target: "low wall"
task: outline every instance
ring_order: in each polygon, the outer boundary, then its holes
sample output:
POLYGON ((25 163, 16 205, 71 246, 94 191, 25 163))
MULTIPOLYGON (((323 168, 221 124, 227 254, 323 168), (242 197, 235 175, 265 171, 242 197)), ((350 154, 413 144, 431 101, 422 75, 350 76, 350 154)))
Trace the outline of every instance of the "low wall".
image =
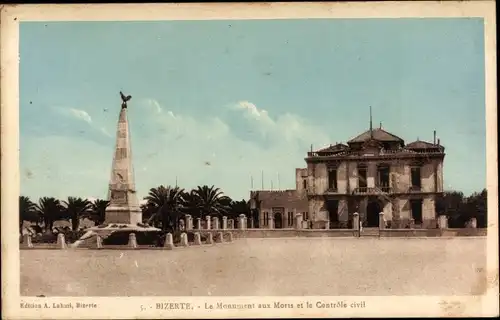
MULTIPOLYGON (((249 229, 241 230, 235 229, 231 231, 235 238, 275 238, 298 237, 352 237, 357 236, 358 232, 354 230, 350 229, 304 229, 300 230, 292 229, 249 229)), ((212 232, 217 232, 220 230, 213 230, 212 232)), ((205 230, 206 231, 212 231, 212 230, 205 230)))

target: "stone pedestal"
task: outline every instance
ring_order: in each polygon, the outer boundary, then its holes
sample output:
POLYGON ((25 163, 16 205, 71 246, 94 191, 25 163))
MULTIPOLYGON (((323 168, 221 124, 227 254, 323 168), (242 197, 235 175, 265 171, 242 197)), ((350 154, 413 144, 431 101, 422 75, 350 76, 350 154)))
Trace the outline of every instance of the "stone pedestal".
POLYGON ((31 235, 29 234, 24 234, 23 237, 23 246, 27 248, 33 248, 32 239, 31 235))
POLYGON ((207 216, 205 217, 206 221, 206 230, 210 230, 211 228, 211 217, 209 216, 207 216))
POLYGON ((246 218, 244 214, 241 214, 239 215, 238 228, 242 230, 246 229, 245 220, 246 218))
POLYGON ((415 221, 412 217, 410 220, 409 218, 409 227, 410 229, 414 229, 415 225, 415 221))
POLYGON ((201 236, 199 232, 196 232, 194 235, 194 243, 195 245, 199 245, 203 244, 201 242, 201 236))
POLYGON ((197 230, 201 230, 202 228, 201 222, 201 218, 196 218, 196 228, 197 230))
POLYGON ((181 233, 180 242, 180 246, 184 247, 188 247, 189 246, 188 237, 186 233, 181 233))
POLYGON ((222 229, 225 230, 226 230, 228 226, 227 221, 228 223, 227 218, 228 217, 224 216, 222 218, 222 229))
POLYGON ((213 237, 212 233, 208 233, 206 243, 209 244, 213 244, 213 237))
POLYGON ((167 233, 164 244, 164 248, 168 250, 172 250, 174 249, 173 236, 171 233, 167 233))
POLYGON ((325 220, 325 223, 323 227, 325 228, 323 229, 330 229, 330 220, 325 220))
POLYGON ((103 247, 102 240, 103 242, 102 238, 98 233, 96 236, 96 249, 102 249, 103 247))
POLYGON ((233 236, 232 232, 229 232, 228 235, 228 242, 232 242, 233 240, 233 236))
POLYGON ((216 242, 218 243, 222 243, 223 241, 223 234, 222 232, 218 232, 216 238, 216 242))
POLYGON ((353 229, 355 230, 359 230, 360 228, 359 213, 355 212, 354 214, 353 212, 353 229))
POLYGON ((219 218, 217 217, 213 217, 212 220, 212 229, 218 230, 220 228, 219 223, 219 218))
POLYGON ((185 223, 186 229, 187 230, 192 230, 193 228, 193 219, 191 215, 187 214, 185 216, 186 225, 185 223))
POLYGON ((379 215, 379 229, 385 229, 385 221, 384 212, 380 212, 379 215))
POLYGON ((135 233, 130 233, 129 236, 128 246, 129 248, 133 248, 133 249, 137 248, 137 242, 135 233))
POLYGON ((67 247, 65 239, 65 235, 62 233, 58 233, 57 238, 57 248, 62 249, 66 249, 67 247))
POLYGON ((303 225, 303 217, 301 213, 296 213, 296 210, 294 210, 295 214, 295 228, 298 229, 302 229, 303 225))
POLYGON ((235 229, 234 226, 234 219, 228 219, 228 229, 235 229))

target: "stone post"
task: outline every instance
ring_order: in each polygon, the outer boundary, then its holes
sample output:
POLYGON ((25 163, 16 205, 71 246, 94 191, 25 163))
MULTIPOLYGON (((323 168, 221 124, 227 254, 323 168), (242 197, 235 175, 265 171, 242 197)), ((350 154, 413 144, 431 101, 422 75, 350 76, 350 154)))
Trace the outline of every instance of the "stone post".
POLYGON ((415 221, 412 217, 409 221, 409 227, 410 229, 414 229, 415 225, 415 221))
POLYGON ((65 235, 62 233, 58 233, 57 238, 57 248, 62 249, 66 249, 67 245, 66 247, 65 235))
POLYGON ((102 241, 102 237, 98 234, 96 234, 96 249, 102 249, 103 247, 102 241))
POLYGON ((184 219, 181 219, 179 222, 179 229, 181 230, 185 230, 186 228, 186 224, 184 219))
POLYGON ((234 229, 234 219, 228 219, 228 229, 234 229))
POLYGON ((324 230, 325 229, 330 229, 330 220, 325 220, 324 230))
POLYGON ((385 229, 385 223, 384 212, 380 212, 379 215, 379 229, 385 229))
POLYGON ((213 244, 213 237, 212 233, 208 233, 206 243, 209 244, 213 244))
POLYGON ((223 243, 223 234, 222 232, 218 232, 216 238, 216 243, 223 243))
POLYGON ((128 246, 129 248, 133 248, 133 249, 137 248, 137 242, 135 233, 130 233, 129 236, 128 246))
POLYGON ((23 235, 23 245, 27 248, 33 248, 32 240, 31 235, 27 233, 23 235))
POLYGON ((199 245, 203 244, 201 242, 201 236, 199 232, 196 232, 194 235, 194 243, 195 245, 199 245))
POLYGON ((206 230, 210 230, 211 228, 211 219, 210 221, 211 217, 209 216, 207 216, 205 217, 206 221, 206 230))
POLYGON ((228 217, 224 216, 222 218, 222 229, 225 230, 228 228, 227 218, 228 217))
POLYGON ((201 222, 201 218, 196 218, 196 228, 197 230, 201 230, 202 229, 201 222))
POLYGON ((244 218, 244 228, 247 229, 248 229, 248 220, 246 216, 244 218))
POLYGON ((168 250, 172 250, 174 249, 173 236, 171 233, 167 233, 166 236, 164 244, 164 248, 168 250))
POLYGON ((272 211, 271 213, 268 217, 268 229, 274 229, 274 214, 272 211))
POLYGON ((183 232, 184 233, 181 233, 180 241, 180 245, 184 247, 188 247, 189 245, 188 238, 187 234, 183 232))
POLYGON ((229 232, 228 237, 228 242, 232 242, 233 240, 233 236, 232 232, 229 232))
POLYGON ((354 214, 353 212, 353 229, 355 230, 359 230, 360 225, 359 222, 359 213, 355 212, 354 214))
POLYGON ((186 226, 186 230, 192 230, 193 228, 193 219, 191 215, 187 214, 185 216, 186 223, 185 226, 186 226))
POLYGON ((242 230, 245 229, 246 225, 245 227, 245 215, 243 214, 241 214, 239 215, 238 228, 242 230))
POLYGON ((220 228, 219 223, 219 218, 215 216, 212 219, 212 229, 218 230, 220 228))
POLYGON ((474 216, 472 219, 471 217, 470 223, 470 227, 473 228, 477 228, 477 220, 474 216))
POLYGON ((295 228, 298 229, 302 229, 303 225, 302 224, 303 218, 301 213, 296 213, 296 211, 294 208, 295 218, 295 228))

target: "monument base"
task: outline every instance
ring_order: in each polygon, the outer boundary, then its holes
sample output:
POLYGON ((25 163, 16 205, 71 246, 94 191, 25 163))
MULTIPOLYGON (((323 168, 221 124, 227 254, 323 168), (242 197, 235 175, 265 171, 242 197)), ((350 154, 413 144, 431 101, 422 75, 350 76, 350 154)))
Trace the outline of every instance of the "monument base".
POLYGON ((87 232, 78 240, 69 247, 76 248, 85 241, 98 235, 103 239, 105 239, 115 232, 152 232, 161 232, 161 229, 156 228, 145 224, 135 224, 113 223, 106 223, 102 225, 89 228, 87 232))
POLYGON ((125 224, 136 225, 142 223, 142 212, 140 208, 115 207, 107 207, 105 214, 105 223, 110 224, 116 223, 117 224, 125 224))

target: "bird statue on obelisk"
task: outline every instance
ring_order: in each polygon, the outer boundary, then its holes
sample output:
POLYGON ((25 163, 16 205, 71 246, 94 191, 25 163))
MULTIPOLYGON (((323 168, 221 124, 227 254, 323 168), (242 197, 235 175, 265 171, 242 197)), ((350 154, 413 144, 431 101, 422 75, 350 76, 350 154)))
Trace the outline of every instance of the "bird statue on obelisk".
POLYGON ((116 145, 112 165, 111 176, 109 184, 108 198, 110 202, 105 214, 105 223, 122 223, 135 225, 142 222, 142 212, 140 208, 136 193, 134 176, 129 128, 127 116, 127 104, 132 98, 130 95, 126 96, 120 91, 122 101, 117 128, 116 145))

